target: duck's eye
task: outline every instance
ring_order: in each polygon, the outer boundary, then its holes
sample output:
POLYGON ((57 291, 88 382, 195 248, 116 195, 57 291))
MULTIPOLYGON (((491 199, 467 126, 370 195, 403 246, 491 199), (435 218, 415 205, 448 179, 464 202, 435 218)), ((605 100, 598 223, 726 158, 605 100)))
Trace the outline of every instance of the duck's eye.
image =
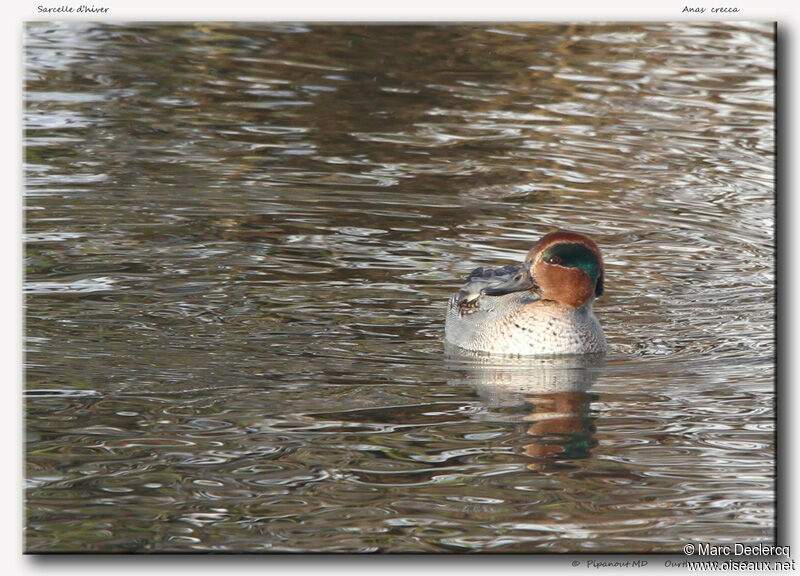
POLYGON ((557 256, 550 256, 545 259, 546 263, 550 264, 557 265, 561 263, 561 258, 557 256))

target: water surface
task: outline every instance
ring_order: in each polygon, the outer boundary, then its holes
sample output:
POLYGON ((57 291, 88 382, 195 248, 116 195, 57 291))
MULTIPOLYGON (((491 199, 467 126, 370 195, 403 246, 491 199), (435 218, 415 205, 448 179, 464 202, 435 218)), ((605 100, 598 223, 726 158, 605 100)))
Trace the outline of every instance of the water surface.
POLYGON ((679 552, 685 542, 773 542, 775 526, 774 251, 774 37, 772 25, 739 23, 392 25, 388 26, 233 23, 123 25, 72 23, 30 23, 25 30, 25 273, 26 551, 84 551, 679 552), (518 263, 537 238, 557 227, 588 233, 601 245, 606 261, 606 293, 595 306, 611 347, 606 359, 516 360, 462 357, 443 350, 445 300, 476 265, 518 263))

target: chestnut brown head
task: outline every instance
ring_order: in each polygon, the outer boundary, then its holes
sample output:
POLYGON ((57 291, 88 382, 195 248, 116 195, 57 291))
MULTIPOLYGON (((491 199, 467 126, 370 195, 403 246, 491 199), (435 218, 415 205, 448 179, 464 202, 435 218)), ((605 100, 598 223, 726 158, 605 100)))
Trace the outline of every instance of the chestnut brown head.
POLYGON ((550 300, 571 308, 578 308, 602 294, 604 289, 604 266, 602 256, 596 243, 585 235, 566 231, 557 231, 544 236, 530 250, 520 271, 514 278, 500 285, 484 289, 483 294, 496 296, 524 290, 532 290, 545 300, 550 300))

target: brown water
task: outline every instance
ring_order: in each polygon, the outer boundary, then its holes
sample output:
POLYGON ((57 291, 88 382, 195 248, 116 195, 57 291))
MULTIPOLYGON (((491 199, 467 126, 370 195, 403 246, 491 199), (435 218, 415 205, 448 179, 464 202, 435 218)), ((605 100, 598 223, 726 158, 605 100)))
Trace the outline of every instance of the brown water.
POLYGON ((29 23, 25 31, 26 551, 680 551, 685 542, 773 542, 775 521, 773 26, 730 22, 711 24, 340 26, 272 24, 121 25, 29 23), (606 360, 486 360, 446 354, 442 344, 446 299, 473 267, 518 262, 536 239, 556 226, 588 233, 600 243, 607 261, 606 294, 595 306, 611 347, 606 360))

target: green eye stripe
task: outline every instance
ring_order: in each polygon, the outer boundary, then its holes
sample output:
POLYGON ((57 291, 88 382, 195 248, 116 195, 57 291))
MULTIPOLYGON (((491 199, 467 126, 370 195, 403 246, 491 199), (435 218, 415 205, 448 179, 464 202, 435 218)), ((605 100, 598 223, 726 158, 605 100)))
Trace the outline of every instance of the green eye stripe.
POLYGON ((600 265, 599 260, 596 254, 583 244, 562 242, 554 245, 545 250, 542 257, 545 262, 550 258, 555 257, 560 258, 560 266, 579 268, 583 270, 593 279, 597 278, 600 273, 600 265))

